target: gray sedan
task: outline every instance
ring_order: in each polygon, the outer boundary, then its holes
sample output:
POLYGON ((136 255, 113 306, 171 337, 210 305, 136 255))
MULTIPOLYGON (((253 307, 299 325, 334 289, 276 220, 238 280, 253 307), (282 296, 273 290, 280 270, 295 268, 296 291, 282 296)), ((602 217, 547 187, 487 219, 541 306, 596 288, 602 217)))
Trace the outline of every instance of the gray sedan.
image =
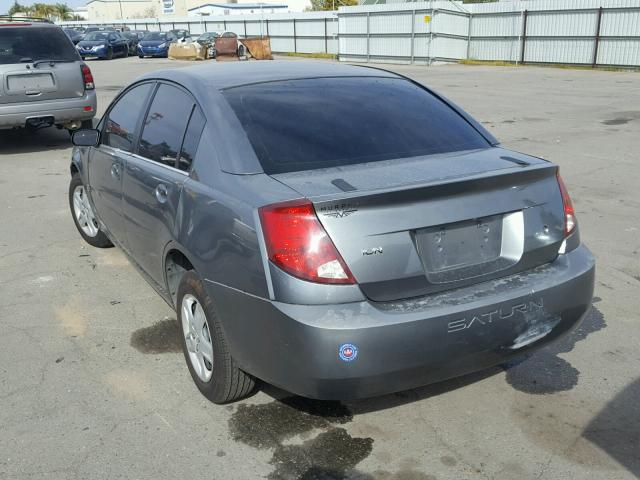
POLYGON ((177 311, 186 363, 199 390, 215 403, 229 402, 251 393, 256 377, 302 396, 324 399, 353 399, 402 390, 487 368, 553 341, 574 327, 590 308, 594 282, 594 258, 580 240, 575 212, 556 165, 541 159, 505 149, 480 124, 446 98, 406 78, 380 69, 311 62, 259 62, 205 65, 148 74, 127 87, 110 106, 96 130, 81 130, 75 134, 69 200, 79 234, 94 247, 119 246, 163 299, 177 311))

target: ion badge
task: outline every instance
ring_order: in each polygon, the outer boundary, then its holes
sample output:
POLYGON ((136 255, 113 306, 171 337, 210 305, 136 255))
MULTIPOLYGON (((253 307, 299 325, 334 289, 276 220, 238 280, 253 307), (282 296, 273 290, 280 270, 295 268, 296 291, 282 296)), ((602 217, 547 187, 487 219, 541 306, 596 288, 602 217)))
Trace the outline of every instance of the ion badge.
POLYGON ((346 362, 350 362, 356 359, 358 354, 358 350, 356 346, 352 344, 342 344, 339 349, 339 355, 342 360, 346 362))

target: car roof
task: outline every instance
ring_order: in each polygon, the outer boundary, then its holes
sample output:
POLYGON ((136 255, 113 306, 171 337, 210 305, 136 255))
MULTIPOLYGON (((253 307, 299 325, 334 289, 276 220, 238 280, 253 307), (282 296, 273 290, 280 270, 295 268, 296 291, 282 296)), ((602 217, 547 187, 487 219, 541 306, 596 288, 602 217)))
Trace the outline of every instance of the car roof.
POLYGON ((396 74, 378 69, 360 66, 346 65, 315 61, 303 61, 264 61, 211 63, 177 69, 156 71, 145 75, 139 79, 163 79, 175 82, 194 92, 199 91, 204 87, 219 90, 251 84, 258 83, 308 78, 344 77, 376 77, 399 78, 396 74))

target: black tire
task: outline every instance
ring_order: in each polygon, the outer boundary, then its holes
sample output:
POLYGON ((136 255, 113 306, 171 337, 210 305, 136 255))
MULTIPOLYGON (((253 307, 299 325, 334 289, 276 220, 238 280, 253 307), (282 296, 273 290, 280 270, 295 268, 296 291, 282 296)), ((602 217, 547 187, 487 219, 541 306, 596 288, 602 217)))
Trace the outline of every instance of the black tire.
POLYGON ((215 404, 222 404, 234 401, 249 395, 255 386, 255 379, 238 368, 229 351, 224 332, 215 310, 213 301, 206 292, 198 275, 192 271, 188 271, 183 276, 178 287, 177 302, 177 313, 184 356, 191 376, 196 385, 203 395, 215 404), (190 359, 182 326, 182 306, 183 298, 188 294, 194 296, 203 309, 207 322, 213 347, 213 358, 212 373, 208 382, 204 382, 195 371, 190 359))
POLYGON ((80 175, 76 173, 72 177, 69 186, 69 203, 73 220, 79 233, 86 242, 91 245, 98 248, 108 248, 113 247, 113 245, 104 232, 99 229, 95 236, 90 236, 85 233, 79 223, 74 207, 74 200, 73 198, 76 188, 83 185, 80 175))
POLYGON ((93 129, 93 120, 91 119, 87 120, 83 120, 81 123, 80 129, 93 129))
POLYGON ((139 58, 142 59, 144 58, 144 55, 138 55, 139 58))
POLYGON ((113 58, 113 49, 111 48, 109 48, 107 52, 106 59, 108 60, 112 60, 113 58))

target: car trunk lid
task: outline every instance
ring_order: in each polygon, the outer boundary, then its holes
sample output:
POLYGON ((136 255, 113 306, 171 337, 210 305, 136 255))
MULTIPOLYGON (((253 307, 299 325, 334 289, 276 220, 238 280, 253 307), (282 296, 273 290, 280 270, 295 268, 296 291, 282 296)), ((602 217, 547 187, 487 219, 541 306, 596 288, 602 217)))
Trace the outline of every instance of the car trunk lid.
POLYGON ((10 68, 6 67, 1 69, 0 78, 2 82, 2 91, 0 95, 0 103, 5 104, 83 97, 84 93, 84 83, 81 70, 77 62, 69 63, 41 63, 34 67, 33 63, 25 65, 15 65, 10 68))
POLYGON ((556 179, 556 167, 542 160, 498 148, 479 150, 273 175, 278 180, 313 202, 319 219, 367 297, 375 301, 389 301, 437 292, 512 274, 554 260, 564 236, 563 204, 556 179))

